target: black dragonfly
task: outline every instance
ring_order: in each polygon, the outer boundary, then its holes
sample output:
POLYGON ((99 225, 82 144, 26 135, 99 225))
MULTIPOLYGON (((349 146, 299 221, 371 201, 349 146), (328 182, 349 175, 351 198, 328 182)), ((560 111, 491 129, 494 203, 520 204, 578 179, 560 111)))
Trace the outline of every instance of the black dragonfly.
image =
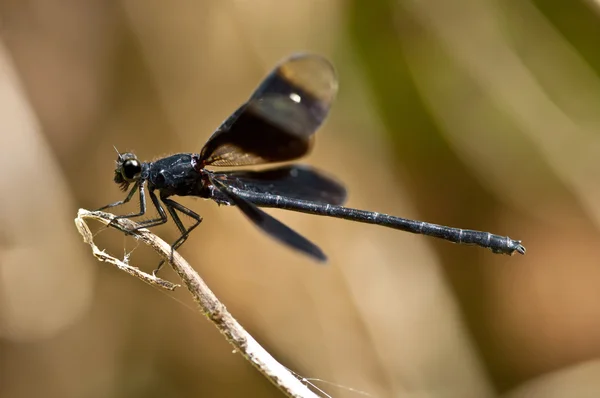
MULTIPOLYGON (((312 54, 298 54, 285 59, 264 79, 249 99, 218 127, 199 153, 179 153, 150 162, 142 162, 132 153, 118 154, 114 180, 125 192, 133 185, 125 199, 105 206, 101 210, 129 202, 138 190, 140 205, 139 212, 116 217, 128 218, 145 215, 147 208, 145 194, 146 185, 151 200, 158 213, 158 217, 139 223, 139 228, 147 228, 167 223, 167 211, 182 234, 170 247, 175 250, 183 244, 190 234, 202 221, 201 216, 170 198, 174 196, 194 196, 212 200, 219 204, 237 206, 255 225, 277 240, 319 261, 325 261, 326 257, 320 248, 258 207, 271 207, 380 225, 413 233, 427 235, 461 244, 477 245, 502 254, 525 253, 525 248, 520 241, 486 232, 455 228, 344 207, 347 192, 342 185, 316 169, 305 165, 293 164, 257 171, 228 171, 218 172, 207 170, 207 166, 225 167, 255 165, 291 161, 306 155, 310 150, 314 141, 314 134, 326 118, 337 91, 338 82, 334 68, 326 58, 312 54), (188 228, 183 225, 178 212, 190 217, 196 222, 188 228)), ((159 270, 164 260, 154 272, 159 270)))

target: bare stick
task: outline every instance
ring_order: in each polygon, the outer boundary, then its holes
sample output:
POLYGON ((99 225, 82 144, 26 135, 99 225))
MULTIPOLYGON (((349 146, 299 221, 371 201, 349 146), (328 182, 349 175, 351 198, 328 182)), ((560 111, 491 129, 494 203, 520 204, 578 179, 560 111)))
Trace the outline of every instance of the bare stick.
MULTIPOLYGON (((205 316, 209 319, 233 346, 239 352, 267 378, 287 396, 297 398, 319 398, 313 392, 270 355, 232 316, 191 266, 175 251, 171 265, 180 277, 205 316)), ((87 219, 92 219, 124 231, 132 230, 137 224, 129 219, 114 219, 115 215, 97 211, 93 212, 80 208, 75 222, 86 243, 91 245, 93 253, 99 260, 112 263, 122 270, 145 281, 150 284, 171 290, 178 286, 169 282, 145 273, 113 257, 98 249, 93 241, 93 236, 86 222, 87 219)), ((170 262, 171 246, 145 228, 130 234, 150 247, 170 262)))
POLYGON ((84 210, 80 210, 78 216, 75 220, 76 225, 79 232, 83 237, 84 241, 91 246, 93 255, 100 261, 110 263, 114 265, 119 269, 129 274, 138 278, 151 285, 166 289, 172 291, 181 286, 162 279, 150 274, 144 272, 135 267, 128 265, 128 258, 127 254, 122 261, 108 254, 104 251, 99 249, 95 244, 93 240, 93 235, 89 228, 84 220, 86 218, 92 218, 106 224, 111 221, 98 214, 114 217, 107 213, 97 212, 88 212, 84 210))

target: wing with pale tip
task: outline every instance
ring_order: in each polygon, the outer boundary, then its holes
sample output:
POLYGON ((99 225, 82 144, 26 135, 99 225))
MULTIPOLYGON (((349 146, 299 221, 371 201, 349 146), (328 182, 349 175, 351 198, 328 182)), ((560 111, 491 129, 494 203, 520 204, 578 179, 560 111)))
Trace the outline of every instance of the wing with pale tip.
POLYGON ((310 151, 315 131, 320 127, 326 118, 337 91, 337 78, 333 67, 327 59, 313 54, 301 54, 292 56, 281 63, 266 77, 254 92, 248 101, 237 110, 215 131, 202 150, 200 156, 200 165, 223 166, 239 166, 288 161, 302 157, 310 151))

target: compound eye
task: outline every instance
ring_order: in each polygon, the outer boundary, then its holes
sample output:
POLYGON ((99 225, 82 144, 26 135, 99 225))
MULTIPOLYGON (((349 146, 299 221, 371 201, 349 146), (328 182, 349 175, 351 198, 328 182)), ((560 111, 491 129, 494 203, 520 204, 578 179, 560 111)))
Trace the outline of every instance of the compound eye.
POLYGON ((126 180, 131 181, 138 179, 140 177, 142 169, 139 161, 134 159, 130 159, 125 161, 122 167, 122 175, 126 180))

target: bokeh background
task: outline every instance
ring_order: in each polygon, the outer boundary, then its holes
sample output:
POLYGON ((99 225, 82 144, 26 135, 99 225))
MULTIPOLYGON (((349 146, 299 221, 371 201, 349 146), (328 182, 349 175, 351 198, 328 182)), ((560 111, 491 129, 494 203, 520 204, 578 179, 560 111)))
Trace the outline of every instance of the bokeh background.
MULTIPOLYGON (((519 0, 353 0, 89 1, 4 0, 0 1, 0 396, 4 398, 47 397, 277 397, 282 395, 245 362, 198 312, 184 290, 169 295, 95 260, 75 230, 73 220, 79 207, 94 209, 123 197, 112 179, 116 147, 149 160, 173 152, 198 152, 215 127, 242 103, 274 64, 294 51, 324 53, 336 66, 340 80, 339 96, 307 162, 329 172, 347 184, 350 206, 510 236, 524 241, 528 255, 511 257, 378 227, 275 210, 268 211, 321 246, 331 261, 323 268, 260 234, 235 208, 218 208, 212 201, 182 200, 205 218, 181 251, 244 326, 281 362, 302 376, 321 379, 346 387, 314 382, 332 397, 370 396, 375 397, 600 397, 600 193, 600 3, 596 0, 562 2, 519 0)), ((98 229, 97 243, 117 255, 132 252, 131 263, 150 272, 159 260, 154 253, 114 230, 98 229)), ((155 231, 170 242, 178 236, 171 224, 155 231)), ((176 281, 171 269, 161 276, 176 281)))

